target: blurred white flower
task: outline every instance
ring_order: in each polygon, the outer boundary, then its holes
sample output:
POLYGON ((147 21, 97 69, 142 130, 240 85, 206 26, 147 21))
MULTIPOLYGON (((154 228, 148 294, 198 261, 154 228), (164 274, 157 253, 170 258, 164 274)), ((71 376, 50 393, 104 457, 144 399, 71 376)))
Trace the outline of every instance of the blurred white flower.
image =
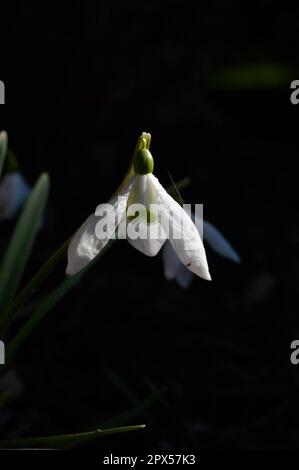
MULTIPOLYGON (((176 280, 180 287, 187 288, 191 283, 193 276, 191 272, 182 264, 172 247, 170 243, 166 242, 163 247, 162 254, 164 274, 167 280, 176 280)), ((207 221, 203 221, 203 233, 204 239, 215 252, 221 256, 230 260, 236 263, 240 263, 240 257, 228 241, 224 237, 217 228, 207 221)))
POLYGON ((13 171, 6 174, 2 179, 0 183, 0 221, 12 218, 16 215, 18 211, 28 196, 31 190, 30 186, 27 183, 21 173, 17 171, 13 171))
POLYGON ((100 205, 79 229, 71 240, 68 250, 68 262, 66 274, 73 275, 85 267, 104 247, 114 235, 117 228, 122 226, 122 222, 126 222, 127 228, 125 235, 127 239, 136 249, 149 256, 155 256, 168 238, 169 245, 183 265, 195 274, 207 280, 211 279, 209 272, 205 251, 201 238, 192 220, 184 210, 166 191, 152 173, 153 169, 153 159, 148 149, 144 148, 136 153, 134 161, 134 174, 115 196, 105 205, 100 205), (146 237, 134 237, 134 228, 139 225, 143 225, 146 230, 146 237), (105 225, 105 237, 97 236, 102 225, 98 218, 106 212, 105 225), (162 217, 156 217, 156 213, 152 213, 152 205, 158 206, 162 213, 162 217), (154 226, 155 236, 151 236, 151 230, 154 226), (129 230, 131 222, 134 222, 133 230, 129 230), (138 204, 146 210, 139 210, 138 204), (139 215, 136 219, 136 211, 139 215))

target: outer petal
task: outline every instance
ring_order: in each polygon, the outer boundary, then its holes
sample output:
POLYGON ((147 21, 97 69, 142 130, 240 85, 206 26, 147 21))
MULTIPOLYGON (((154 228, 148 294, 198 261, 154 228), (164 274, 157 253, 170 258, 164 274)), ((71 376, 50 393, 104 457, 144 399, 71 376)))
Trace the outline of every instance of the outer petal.
POLYGON ((182 263, 174 251, 169 241, 166 241, 163 247, 162 251, 162 255, 164 270, 164 274, 166 279, 170 280, 175 279, 182 288, 187 288, 190 284, 193 276, 192 272, 187 269, 182 263))
MULTIPOLYGON (((135 224, 136 228, 139 232, 144 234, 146 238, 132 238, 129 233, 127 237, 128 242, 135 248, 147 256, 156 256, 165 242, 166 238, 165 232, 158 218, 157 218, 154 223, 149 224, 144 220, 127 222, 130 224, 135 224)), ((129 198, 128 205, 139 203, 149 210, 151 204, 156 204, 157 200, 157 195, 154 184, 152 182, 150 175, 135 175, 136 179, 129 198)), ((128 232, 131 230, 128 225, 128 232)))
POLYGON ((138 238, 134 240, 128 237, 127 239, 130 244, 136 249, 146 255, 152 257, 156 256, 165 242, 165 239, 159 238, 161 239, 154 239, 147 237, 149 238, 144 239, 138 238))
POLYGON ((0 220, 8 219, 14 217, 28 196, 31 190, 30 186, 27 183, 21 173, 17 172, 12 172, 5 175, 2 180, 0 186, 0 220))
POLYGON ((221 256, 226 258, 236 263, 240 263, 240 258, 238 254, 234 249, 231 244, 227 241, 221 233, 215 226, 208 222, 204 220, 203 225, 203 232, 204 238, 210 246, 215 252, 221 256))
MULTIPOLYGON (((103 239, 98 239, 95 232, 96 226, 100 219, 100 217, 92 213, 75 234, 70 243, 68 249, 68 263, 66 271, 66 275, 73 275, 82 270, 91 260, 95 258, 108 242, 114 231, 107 232, 107 238, 103 239)), ((119 221, 125 211, 134 176, 123 189, 108 202, 112 206, 110 213, 107 214, 107 220, 109 223, 110 218, 117 216, 119 221)))
POLYGON ((194 224, 191 219, 179 204, 170 196, 159 182, 157 178, 150 174, 150 177, 158 194, 158 198, 164 210, 165 220, 170 224, 170 230, 178 234, 180 231, 181 224, 183 227, 183 231, 181 231, 181 238, 175 238, 170 235, 170 242, 174 250, 181 261, 190 271, 207 280, 211 280, 208 267, 205 251, 201 238, 194 224), (169 215, 171 212, 172 216, 169 215))

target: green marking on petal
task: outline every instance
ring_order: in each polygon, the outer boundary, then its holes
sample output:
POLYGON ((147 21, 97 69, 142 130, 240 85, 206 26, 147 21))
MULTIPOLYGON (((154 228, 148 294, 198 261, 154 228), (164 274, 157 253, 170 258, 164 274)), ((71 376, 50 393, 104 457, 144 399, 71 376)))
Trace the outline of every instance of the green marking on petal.
MULTIPOLYGON (((153 224, 157 222, 157 215, 149 210, 147 208, 146 210, 146 223, 149 224, 153 224)), ((135 214, 136 215, 128 216, 127 218, 128 222, 131 222, 132 220, 136 220, 137 222, 138 218, 140 222, 144 219, 143 214, 142 214, 137 210, 135 214)))

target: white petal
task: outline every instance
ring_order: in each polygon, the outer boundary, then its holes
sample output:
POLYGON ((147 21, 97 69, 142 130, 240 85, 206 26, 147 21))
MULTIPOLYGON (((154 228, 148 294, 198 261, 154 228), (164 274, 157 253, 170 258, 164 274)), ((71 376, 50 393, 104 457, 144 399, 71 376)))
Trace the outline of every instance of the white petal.
POLYGON ((5 175, 2 180, 0 186, 0 220, 8 219, 14 217, 27 198, 30 193, 31 189, 20 172, 12 172, 5 175))
MULTIPOLYGON (((154 223, 148 224, 146 210, 144 210, 144 216, 127 222, 128 223, 127 230, 127 239, 130 244, 139 251, 148 256, 156 256, 165 242, 166 238, 164 230, 159 222, 159 218, 157 217, 154 223), (130 233, 134 232, 134 226, 136 230, 136 236, 133 238, 130 233), (137 236, 139 233, 140 237, 137 236)), ((128 202, 128 210, 135 208, 135 204, 141 204, 149 211, 151 205, 156 204, 157 196, 155 188, 151 180, 148 175, 135 175, 136 180, 132 188, 128 202)), ((152 214, 154 219, 156 218, 153 210, 152 214)), ((133 215, 135 211, 134 209, 131 214, 128 215, 133 215)))
MULTIPOLYGON (((73 275, 80 271, 91 261, 95 258, 108 242, 113 232, 108 230, 106 239, 99 239, 96 235, 96 226, 100 219, 100 217, 92 213, 75 234, 70 243, 68 249, 68 263, 66 271, 66 275, 73 275)), ((133 181, 134 176, 125 187, 109 201, 112 210, 106 214, 108 226, 113 227, 109 223, 113 216, 113 222, 116 215, 119 220, 126 209, 127 202, 133 181)))
POLYGON ((138 238, 134 240, 133 239, 128 237, 127 239, 130 244, 136 249, 147 256, 153 257, 157 255, 165 242, 165 239, 154 239, 150 238, 144 239, 138 238))
POLYGON ((169 241, 167 240, 163 247, 162 251, 162 255, 164 270, 164 274, 167 280, 175 279, 180 286, 180 287, 185 288, 189 287, 193 277, 193 273, 186 268, 179 259, 172 247, 169 241))
POLYGON ((218 229, 210 223, 204 220, 203 227, 203 234, 204 238, 210 246, 215 252, 221 256, 226 258, 236 263, 240 263, 240 258, 238 254, 234 249, 231 244, 227 241, 218 229))
POLYGON ((180 260, 190 271, 207 280, 211 280, 208 267, 205 251, 201 238, 194 224, 191 219, 179 204, 170 196, 159 182, 157 178, 150 174, 150 177, 156 190, 161 204, 163 205, 164 209, 165 220, 168 218, 170 225, 170 229, 177 234, 181 232, 181 238, 174 238, 170 233, 170 242, 180 260), (182 233, 181 226, 183 226, 183 231, 182 233), (171 217, 168 215, 172 213, 171 217))

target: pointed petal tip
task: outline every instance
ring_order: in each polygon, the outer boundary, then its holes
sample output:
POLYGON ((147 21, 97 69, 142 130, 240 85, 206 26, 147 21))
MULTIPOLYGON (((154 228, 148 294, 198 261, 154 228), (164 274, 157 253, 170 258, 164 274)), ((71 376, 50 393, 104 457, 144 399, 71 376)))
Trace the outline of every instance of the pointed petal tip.
POLYGON ((212 278, 210 274, 209 270, 204 270, 206 271, 201 271, 200 276, 203 279, 207 281, 212 281, 212 278))
POLYGON ((200 266, 193 267, 191 268, 190 266, 187 268, 199 277, 207 281, 212 281, 212 279, 209 271, 207 267, 203 267, 202 265, 200 266))

